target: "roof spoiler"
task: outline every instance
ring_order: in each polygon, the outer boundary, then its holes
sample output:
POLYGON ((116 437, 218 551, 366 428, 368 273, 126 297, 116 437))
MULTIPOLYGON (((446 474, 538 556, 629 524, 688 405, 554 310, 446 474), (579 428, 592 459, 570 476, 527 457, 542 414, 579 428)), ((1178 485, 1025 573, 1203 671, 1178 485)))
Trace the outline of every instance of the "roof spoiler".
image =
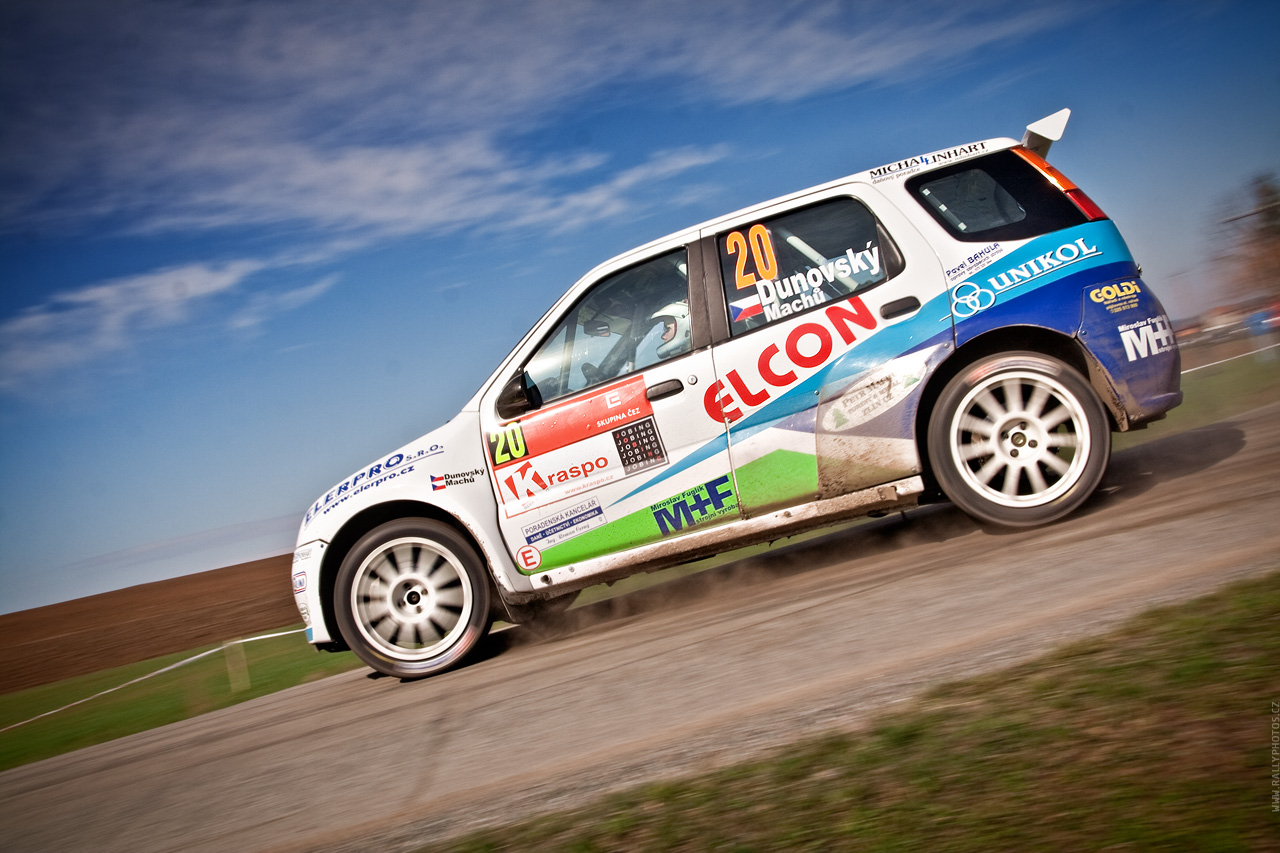
POLYGON ((1022 139, 1022 145, 1043 158, 1047 158, 1047 154, 1053 142, 1059 140, 1063 134, 1070 115, 1070 109, 1063 109, 1051 115, 1029 124, 1022 139))

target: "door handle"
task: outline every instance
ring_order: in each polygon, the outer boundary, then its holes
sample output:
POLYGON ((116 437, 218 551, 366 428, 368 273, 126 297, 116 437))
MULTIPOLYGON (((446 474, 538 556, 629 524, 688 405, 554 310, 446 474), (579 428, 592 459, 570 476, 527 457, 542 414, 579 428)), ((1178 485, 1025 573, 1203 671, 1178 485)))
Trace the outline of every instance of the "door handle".
POLYGON ((880 312, 882 319, 887 320, 913 312, 920 308, 921 304, 917 298, 911 296, 889 302, 882 305, 880 312))
POLYGON ((646 392, 646 396, 649 401, 653 401, 680 393, 683 389, 683 385, 679 379, 671 379, 647 388, 646 392))

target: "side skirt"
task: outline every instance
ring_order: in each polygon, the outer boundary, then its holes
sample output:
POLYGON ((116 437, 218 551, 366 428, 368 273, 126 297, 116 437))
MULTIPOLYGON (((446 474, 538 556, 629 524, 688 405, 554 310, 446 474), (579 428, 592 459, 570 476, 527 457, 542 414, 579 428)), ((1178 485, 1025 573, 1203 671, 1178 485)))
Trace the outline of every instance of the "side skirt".
POLYGON ((735 548, 797 534, 842 520, 860 517, 876 511, 914 506, 924 489, 922 477, 913 476, 875 487, 701 530, 695 530, 677 537, 626 551, 547 571, 534 577, 535 590, 530 592, 501 591, 502 598, 513 605, 554 597, 600 583, 614 581, 637 573, 653 571, 688 562, 735 548))

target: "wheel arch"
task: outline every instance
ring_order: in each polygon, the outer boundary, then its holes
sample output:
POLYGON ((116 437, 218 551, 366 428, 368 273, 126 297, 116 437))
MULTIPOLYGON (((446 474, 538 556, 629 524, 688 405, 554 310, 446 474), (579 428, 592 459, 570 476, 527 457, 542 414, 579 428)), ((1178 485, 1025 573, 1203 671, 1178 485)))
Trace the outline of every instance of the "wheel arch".
POLYGON ((361 538, 382 524, 402 518, 427 518, 446 524, 456 531, 474 550, 487 567, 486 575, 493 594, 498 595, 492 574, 492 568, 485 557, 486 553, 471 531, 457 517, 430 503, 411 500, 397 500, 371 506, 357 513, 338 530, 325 553, 320 572, 320 599, 325 621, 332 629, 330 633, 332 640, 322 647, 332 651, 346 651, 348 647, 340 632, 336 629, 335 590, 338 573, 347 555, 361 538))
POLYGON ((1049 328, 1034 326, 1009 326, 992 330, 975 337, 956 349, 928 378, 916 413, 915 434, 924 480, 930 489, 938 489, 928 451, 929 420, 939 397, 950 380, 968 366, 981 359, 997 353, 1020 350, 1036 352, 1059 359, 1080 373, 1095 391, 1107 411, 1112 431, 1126 421, 1126 416, 1105 372, 1079 341, 1071 336, 1049 328))

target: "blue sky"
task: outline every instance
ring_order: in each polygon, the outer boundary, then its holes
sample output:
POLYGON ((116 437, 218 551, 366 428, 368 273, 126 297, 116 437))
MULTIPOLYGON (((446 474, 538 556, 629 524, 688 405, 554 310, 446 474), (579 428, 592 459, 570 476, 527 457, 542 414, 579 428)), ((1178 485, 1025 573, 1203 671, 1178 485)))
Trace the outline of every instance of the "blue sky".
POLYGON ((547 306, 590 267, 626 249, 735 208, 918 153, 994 136, 1020 136, 1026 123, 1068 106, 1074 117, 1050 157, 1116 220, 1169 312, 1182 318, 1219 302, 1221 219, 1253 175, 1280 170, 1279 12, 1273 3, 1083 2, 508 2, 82 2, 7 0, 0 8, 0 606, 1 613, 288 551, 308 503, 356 467, 448 420, 547 306))

